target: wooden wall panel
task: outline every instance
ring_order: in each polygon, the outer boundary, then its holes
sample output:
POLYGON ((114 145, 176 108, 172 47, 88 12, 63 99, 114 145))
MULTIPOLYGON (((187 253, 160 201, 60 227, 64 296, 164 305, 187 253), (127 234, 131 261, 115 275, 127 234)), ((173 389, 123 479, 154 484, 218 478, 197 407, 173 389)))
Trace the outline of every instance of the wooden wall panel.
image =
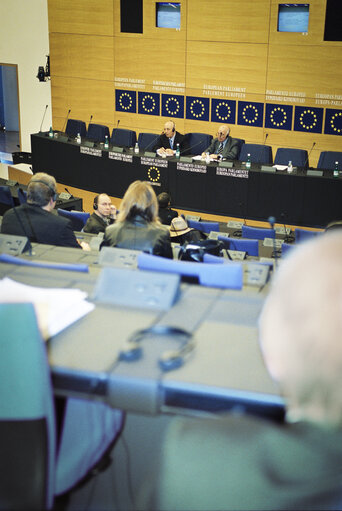
POLYGON ((50 34, 50 48, 51 72, 53 76, 59 76, 90 79, 110 81, 113 82, 114 76, 113 37, 53 33, 55 34, 50 34), (82 58, 80 58, 80 51, 82 51, 82 58))
POLYGON ((206 0, 188 0, 188 40, 200 40, 204 41, 264 43, 268 42, 269 17, 270 13, 270 0, 217 0, 213 3, 206 0))
POLYGON ((62 33, 104 35, 113 36, 113 0, 48 0, 49 32, 52 33, 57 32, 62 33))

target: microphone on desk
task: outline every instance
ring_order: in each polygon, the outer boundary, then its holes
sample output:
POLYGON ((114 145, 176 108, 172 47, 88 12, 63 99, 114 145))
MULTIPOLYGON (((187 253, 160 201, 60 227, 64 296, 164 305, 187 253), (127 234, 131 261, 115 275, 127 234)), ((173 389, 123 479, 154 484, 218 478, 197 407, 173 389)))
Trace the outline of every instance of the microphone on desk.
POLYGON ((69 109, 64 123, 63 126, 62 132, 64 133, 65 131, 66 126, 69 116, 69 115, 71 111, 71 109, 69 109))
POLYGON ((91 115, 90 118, 88 125, 88 127, 90 123, 91 124, 93 117, 93 115, 91 115))
POLYGON ((268 137, 268 132, 267 134, 266 132, 265 137, 263 144, 264 146, 266 143, 266 141, 268 137))
POLYGON ((187 148, 180 152, 180 155, 184 154, 186 152, 190 153, 191 155, 190 151, 199 145, 204 141, 201 140, 199 141, 195 144, 189 148, 187 148))
POLYGON ((42 131, 42 127, 45 117, 46 112, 48 107, 48 104, 47 104, 44 110, 44 112, 41 123, 39 133, 43 132, 42 131))
POLYGON ((120 123, 120 119, 118 119, 116 127, 117 130, 120 123))
POLYGON ((285 214, 283 211, 280 215, 281 219, 282 217, 283 223, 282 221, 284 228, 284 234, 285 232, 284 241, 286 243, 292 243, 294 240, 294 236, 290 234, 288 236, 287 234, 287 230, 285 220, 285 214))
MULTIPOLYGON (((271 239, 273 239, 273 253, 275 261, 275 268, 277 268, 277 266, 278 250, 277 252, 275 237, 271 239)), ((271 229, 275 229, 275 225, 276 219, 274 216, 270 216, 268 219, 268 223, 270 224, 271 228, 271 229)))
POLYGON ((306 159, 304 165, 304 169, 306 169, 307 165, 308 164, 310 155, 313 149, 316 144, 316 142, 313 142, 313 143, 310 150, 309 151, 306 159))
POLYGON ((144 153, 146 151, 148 151, 149 147, 150 149, 152 145, 152 148, 158 139, 159 139, 160 135, 157 135, 144 149, 144 153))
POLYGON ((66 192, 70 195, 70 198, 74 198, 73 194, 72 194, 66 187, 64 188, 66 192))
MULTIPOLYGON (((16 206, 15 208, 14 206, 13 210, 17 219, 17 220, 21 227, 24 233, 28 240, 27 244, 28 246, 29 255, 31 258, 33 254, 34 255, 32 251, 32 245, 29 237, 25 227, 21 219, 19 214, 18 214, 16 206)), ((31 226, 32 231, 34 235, 34 233, 32 225, 31 226)))

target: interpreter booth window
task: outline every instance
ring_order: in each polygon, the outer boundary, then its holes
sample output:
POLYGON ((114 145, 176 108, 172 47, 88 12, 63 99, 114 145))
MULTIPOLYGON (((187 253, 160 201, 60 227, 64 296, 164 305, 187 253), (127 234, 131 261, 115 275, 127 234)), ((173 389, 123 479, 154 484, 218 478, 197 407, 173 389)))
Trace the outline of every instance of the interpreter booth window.
POLYGON ((289 4, 279 4, 278 9, 278 32, 289 32, 306 33, 308 32, 309 18, 309 4, 289 4))
POLYGON ((181 3, 160 2, 156 2, 156 27, 161 28, 169 28, 176 29, 180 30, 181 22, 181 3))

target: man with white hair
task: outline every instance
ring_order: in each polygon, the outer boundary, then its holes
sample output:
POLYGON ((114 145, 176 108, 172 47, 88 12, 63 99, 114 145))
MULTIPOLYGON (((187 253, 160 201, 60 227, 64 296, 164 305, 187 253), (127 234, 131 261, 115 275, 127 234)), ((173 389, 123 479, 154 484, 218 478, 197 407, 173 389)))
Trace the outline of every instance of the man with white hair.
POLYGON ((223 125, 219 127, 217 134, 217 138, 213 139, 209 147, 202 153, 202 157, 205 157, 206 153, 209 153, 211 159, 223 159, 234 160, 238 158, 239 150, 239 141, 229 136, 230 130, 229 125, 223 125))
POLYGON ((342 509, 342 234, 329 232, 294 249, 277 271, 260 318, 260 340, 265 362, 271 375, 278 383, 286 403, 286 421, 280 424, 246 415, 227 414, 220 418, 190 419, 175 418, 168 431, 149 504, 151 509, 166 510, 310 510, 342 509))

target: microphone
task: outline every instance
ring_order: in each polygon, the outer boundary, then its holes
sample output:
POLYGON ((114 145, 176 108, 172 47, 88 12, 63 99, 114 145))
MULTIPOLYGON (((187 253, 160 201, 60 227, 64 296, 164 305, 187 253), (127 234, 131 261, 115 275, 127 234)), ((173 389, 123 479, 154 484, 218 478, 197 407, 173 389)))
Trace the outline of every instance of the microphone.
POLYGON ((204 141, 201 140, 189 148, 187 148, 180 152, 181 155, 186 152, 189 152, 189 154, 191 150, 199 145, 204 141))
MULTIPOLYGON (((246 225, 246 212, 244 207, 244 203, 245 202, 241 201, 239 203, 240 210, 242 214, 241 215, 243 219, 243 224, 246 225)), ((242 229, 238 229, 233 232, 232 236, 237 237, 242 237, 242 229)))
MULTIPOLYGON (((276 246, 275 237, 271 239, 273 239, 273 253, 275 261, 275 268, 277 268, 277 264, 278 252, 276 246)), ((270 216, 268 219, 268 223, 270 224, 272 230, 274 228, 276 220, 274 216, 270 216)))
POLYGON ((313 149, 316 144, 316 142, 313 142, 312 147, 311 145, 311 149, 310 149, 304 164, 304 168, 305 170, 309 161, 309 157, 313 149))
POLYGON ((45 108, 41 123, 39 133, 43 132, 42 131, 42 127, 45 117, 46 112, 48 107, 48 103, 45 108))
POLYGON ((66 187, 64 188, 66 192, 70 195, 70 198, 74 198, 73 194, 72 194, 66 187))
MULTIPOLYGON (((33 254, 34 255, 32 251, 32 246, 30 238, 27 233, 26 229, 21 219, 19 214, 18 214, 16 206, 15 208, 14 206, 13 210, 18 221, 24 233, 28 240, 28 249, 30 258, 33 254)), ((29 222, 34 236, 36 238, 31 222, 29 222)))
POLYGON ((159 139, 160 135, 158 135, 144 148, 144 152, 148 150, 151 146, 155 146, 154 145, 158 139, 159 139))
POLYGON ((90 117, 90 119, 88 125, 89 127, 89 123, 90 125, 93 117, 93 116, 92 114, 90 117))
POLYGON ((64 123, 62 131, 64 134, 66 126, 70 112, 71 112, 71 109, 69 109, 64 123))
POLYGON ((265 137, 263 144, 264 146, 266 143, 266 141, 268 137, 268 132, 267 134, 266 132, 265 137))
POLYGON ((120 119, 118 119, 116 129, 118 128, 120 121, 120 119))
POLYGON ((283 220, 284 230, 284 242, 287 243, 292 243, 294 240, 294 236, 292 235, 287 235, 287 230, 285 222, 285 214, 283 211, 280 215, 283 220))

